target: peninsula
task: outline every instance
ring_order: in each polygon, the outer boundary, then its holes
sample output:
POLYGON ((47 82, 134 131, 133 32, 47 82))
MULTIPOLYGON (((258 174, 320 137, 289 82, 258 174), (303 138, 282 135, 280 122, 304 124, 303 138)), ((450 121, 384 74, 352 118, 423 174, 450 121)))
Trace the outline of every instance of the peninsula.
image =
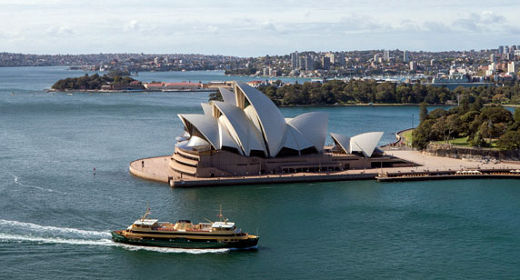
POLYGON ((234 83, 232 89, 218 88, 223 101, 213 101, 201 104, 203 114, 178 114, 186 130, 182 136, 177 137, 173 155, 140 159, 132 162, 129 167, 131 174, 143 178, 168 183, 173 187, 212 186, 218 185, 346 180, 375 179, 379 180, 415 178, 467 178, 473 176, 512 178, 520 178, 520 165, 513 163, 489 163, 474 161, 469 162, 459 159, 444 159, 401 148, 400 142, 384 147, 377 148, 383 132, 368 132, 349 137, 335 133, 329 133, 334 146, 324 146, 327 135, 328 114, 320 112, 307 113, 291 118, 285 118, 274 103, 263 93, 244 83, 234 83), (459 173, 471 169, 470 173, 459 173))
POLYGON ((145 89, 142 83, 132 78, 127 73, 115 71, 101 76, 97 73, 92 75, 85 74, 84 76, 73 78, 68 78, 59 80, 52 85, 51 90, 58 91, 112 91, 141 90, 145 89))
POLYGON ((218 86, 228 86, 228 83, 224 82, 216 83, 208 83, 204 84, 200 82, 193 82, 189 81, 179 82, 167 82, 153 81, 149 83, 143 82, 130 77, 128 72, 115 71, 101 76, 96 73, 90 76, 87 74, 79 77, 62 79, 53 84, 50 91, 74 91, 97 92, 126 92, 130 91, 135 92, 179 91, 186 91, 190 92, 195 91, 215 91, 218 86))

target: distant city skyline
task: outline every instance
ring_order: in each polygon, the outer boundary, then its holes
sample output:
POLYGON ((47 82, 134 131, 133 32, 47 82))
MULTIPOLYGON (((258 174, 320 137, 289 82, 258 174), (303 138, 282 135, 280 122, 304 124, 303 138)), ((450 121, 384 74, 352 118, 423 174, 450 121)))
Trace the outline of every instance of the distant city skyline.
POLYGON ((500 45, 518 45, 520 30, 520 18, 516 16, 520 10, 520 2, 508 0, 500 3, 485 1, 441 1, 428 2, 405 0, 396 0, 383 2, 368 0, 361 3, 354 1, 320 1, 318 6, 314 1, 303 0, 271 1, 194 1, 184 2, 163 0, 148 2, 134 0, 122 1, 106 1, 26 0, 12 1, 0 0, 0 16, 2 20, 0 27, 0 52, 51 54, 119 53, 127 52, 140 53, 193 53, 241 56, 254 56, 288 54, 294 51, 344 51, 378 49, 390 49, 436 51, 493 49, 500 45))

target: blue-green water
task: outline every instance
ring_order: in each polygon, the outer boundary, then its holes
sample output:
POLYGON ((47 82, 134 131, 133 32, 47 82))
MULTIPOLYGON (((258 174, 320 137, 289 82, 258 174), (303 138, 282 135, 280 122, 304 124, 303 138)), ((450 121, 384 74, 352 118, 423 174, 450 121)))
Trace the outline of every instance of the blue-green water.
MULTIPOLYGON (((440 278, 507 279, 520 278, 520 183, 512 180, 483 180, 395 183, 384 184, 369 181, 183 189, 171 189, 165 185, 138 179, 128 174, 128 163, 137 158, 172 153, 175 138, 183 129, 175 114, 201 111, 199 103, 207 100, 207 93, 159 93, 77 94, 49 93, 42 91, 58 79, 74 74, 57 66, 40 68, 0 68, 0 279, 68 279, 72 278, 123 279, 174 278, 178 277, 208 279, 235 278, 271 279, 390 278, 440 278), (125 227, 144 211, 149 201, 153 215, 161 220, 214 218, 220 203, 225 208, 225 214, 245 230, 261 235, 258 251, 198 251, 163 249, 158 250, 116 245, 109 240, 108 231, 125 227)), ((341 108, 286 108, 282 111, 287 117, 316 109, 330 112, 329 130, 349 135, 370 130, 385 130, 385 143, 393 140, 392 132, 410 127, 418 111, 416 107, 345 107, 341 108)), ((186 80, 186 73, 170 73, 172 80, 186 80)))

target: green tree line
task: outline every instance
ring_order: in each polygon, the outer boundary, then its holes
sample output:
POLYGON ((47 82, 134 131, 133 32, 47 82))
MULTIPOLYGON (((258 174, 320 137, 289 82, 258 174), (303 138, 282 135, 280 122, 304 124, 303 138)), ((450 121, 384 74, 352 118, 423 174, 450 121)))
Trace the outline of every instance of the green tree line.
POLYGON ((427 113, 426 103, 421 103, 420 114, 421 121, 418 127, 413 130, 413 146, 419 149, 425 149, 431 141, 449 141, 450 139, 466 137, 469 145, 475 147, 490 147, 493 142, 496 142, 496 147, 502 150, 515 150, 520 149, 520 108, 518 108, 512 113, 501 105, 493 104, 489 106, 485 106, 482 98, 478 97, 472 101, 466 94, 462 98, 459 106, 447 110, 439 108, 427 113))
POLYGON ((351 80, 347 82, 341 81, 328 81, 322 84, 316 83, 306 82, 302 84, 289 84, 281 86, 272 85, 260 86, 259 89, 278 105, 284 106, 297 105, 321 105, 344 104, 375 103, 398 104, 418 104, 424 102, 428 104, 445 104, 457 101, 457 96, 469 96, 472 101, 479 96, 484 103, 511 104, 520 104, 520 85, 518 82, 510 85, 498 87, 499 86, 477 87, 469 88, 461 87, 451 90, 447 88, 421 84, 420 83, 412 84, 403 83, 399 84, 388 82, 378 82, 374 80, 351 80))
POLYGON ((101 90, 103 85, 109 85, 113 89, 144 89, 142 83, 128 76, 120 75, 122 73, 111 73, 101 76, 96 73, 92 75, 85 74, 84 76, 73 78, 68 78, 59 80, 52 85, 52 89, 59 90, 101 90))

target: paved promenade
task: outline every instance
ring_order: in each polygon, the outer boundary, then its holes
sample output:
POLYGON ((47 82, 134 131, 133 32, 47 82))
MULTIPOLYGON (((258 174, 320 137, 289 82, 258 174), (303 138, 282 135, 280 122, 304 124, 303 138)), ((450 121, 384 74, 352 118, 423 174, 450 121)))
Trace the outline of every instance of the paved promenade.
POLYGON ((168 183, 168 177, 174 177, 175 175, 172 169, 168 166, 171 156, 172 155, 166 155, 168 156, 163 156, 147 158, 137 160, 130 163, 129 169, 130 173, 138 177, 149 180, 168 183))
POLYGON ((418 166, 412 167, 379 168, 369 169, 357 169, 338 172, 306 173, 299 173, 251 176, 203 178, 198 178, 185 175, 181 177, 177 174, 168 166, 171 155, 141 159, 131 162, 129 169, 130 173, 141 178, 166 183, 170 183, 170 186, 181 187, 197 186, 220 185, 254 184, 294 182, 333 181, 375 179, 379 174, 392 173, 451 171, 474 169, 520 169, 520 162, 516 163, 486 162, 480 161, 456 159, 429 155, 416 151, 389 150, 384 153, 418 164, 418 166))

